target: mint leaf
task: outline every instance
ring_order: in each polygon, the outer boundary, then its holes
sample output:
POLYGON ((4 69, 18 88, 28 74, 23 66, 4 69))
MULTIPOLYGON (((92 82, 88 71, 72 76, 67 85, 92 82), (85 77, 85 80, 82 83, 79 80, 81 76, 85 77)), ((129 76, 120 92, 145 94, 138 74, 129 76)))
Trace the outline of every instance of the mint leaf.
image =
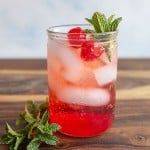
POLYGON ((21 125, 19 124, 25 123, 25 121, 24 117, 25 113, 21 113, 20 112, 19 117, 16 121, 16 125, 21 125))
POLYGON ((10 146, 10 149, 14 150, 18 150, 18 149, 20 145, 23 141, 25 137, 24 134, 23 134, 19 131, 14 131, 8 123, 6 123, 6 131, 7 133, 3 135, 1 139, 2 143, 7 144, 11 145, 10 146))
POLYGON ((107 32, 111 32, 112 30, 111 31, 111 26, 113 19, 115 16, 116 15, 112 15, 108 18, 107 23, 107 32))
POLYGON ((90 29, 85 29, 84 31, 87 33, 91 33, 92 37, 102 42, 103 44, 103 42, 107 42, 107 44, 103 46, 106 54, 108 58, 108 59, 111 63, 111 58, 113 53, 112 51, 113 49, 111 48, 111 44, 115 44, 114 37, 108 34, 95 34, 97 33, 101 33, 112 32, 117 31, 119 23, 122 21, 122 17, 116 18, 115 19, 115 15, 111 15, 111 16, 107 18, 104 14, 99 12, 95 12, 92 16, 92 18, 85 18, 93 27, 94 28, 94 32, 90 32, 90 29))
POLYGON ((9 149, 12 150, 14 150, 14 144, 10 145, 9 149))
POLYGON ((34 139, 30 141, 30 142, 27 146, 27 150, 38 150, 41 143, 40 139, 36 138, 34 138, 34 139))
POLYGON ((90 24, 94 24, 93 23, 92 19, 86 18, 85 18, 90 24))
POLYGON ((101 16, 101 14, 97 12, 95 12, 92 17, 92 19, 90 19, 86 18, 87 21, 92 24, 94 28, 97 33, 104 32, 104 28, 102 23, 103 19, 101 16))
POLYGON ((48 144, 49 145, 57 145, 58 141, 58 138, 54 136, 50 136, 49 134, 40 134, 38 137, 40 140, 41 141, 44 143, 48 144))
POLYGON ((104 32, 103 24, 102 23, 102 19, 99 13, 97 12, 95 13, 94 14, 92 17, 93 24, 96 31, 97 32, 104 32))
POLYGON ((44 125, 42 124, 38 126, 39 131, 43 134, 49 132, 47 133, 52 134, 52 131, 49 125, 49 124, 44 125))
POLYGON ((24 136, 20 136, 22 137, 16 137, 16 141, 14 146, 14 150, 18 150, 19 146, 22 142, 24 140, 24 136))
POLYGON ((6 129, 9 134, 13 136, 19 136, 21 134, 19 134, 11 128, 11 127, 7 122, 6 124, 6 129))
POLYGON ((52 131, 55 132, 61 129, 61 126, 55 123, 50 123, 52 124, 49 124, 52 131))
POLYGON ((122 17, 120 17, 116 19, 113 18, 116 16, 112 15, 109 17, 108 18, 103 14, 99 12, 95 12, 92 17, 91 19, 87 18, 85 18, 89 23, 93 25, 94 28, 96 33, 102 33, 107 32, 116 31, 120 22, 122 21, 122 17))
POLYGON ((122 21, 122 18, 121 17, 116 19, 111 23, 111 31, 116 31, 120 22, 122 21))
POLYGON ((20 114, 18 119, 16 120, 16 124, 19 124, 24 123, 21 127, 20 125, 20 130, 14 130, 7 122, 6 125, 6 133, 0 138, 0 142, 4 144, 9 144, 9 149, 12 150, 16 150, 21 149, 21 145, 24 144, 28 145, 27 146, 27 150, 38 150, 39 147, 41 143, 45 143, 51 145, 56 145, 58 142, 58 138, 54 136, 54 133, 60 129, 60 126, 56 124, 52 124, 48 122, 49 116, 48 118, 48 113, 47 109, 48 105, 48 101, 46 99, 46 102, 45 102, 38 107, 35 104, 35 103, 29 101, 25 107, 25 111, 20 114))
POLYGON ((48 120, 48 113, 49 112, 45 111, 40 121, 40 124, 46 124, 48 120))
POLYGON ((116 15, 111 15, 108 19, 108 24, 111 24, 113 19, 115 16, 116 15))
POLYGON ((1 139, 1 143, 4 144, 10 144, 14 142, 15 141, 15 137, 11 135, 9 133, 4 135, 3 135, 1 139))
POLYGON ((39 110, 36 105, 35 102, 31 101, 27 101, 27 107, 29 111, 33 116, 34 117, 36 117, 39 111, 39 110))
POLYGON ((34 130, 38 125, 38 123, 36 122, 32 122, 34 123, 29 124, 28 129, 28 135, 27 135, 29 140, 30 139, 33 137, 34 137, 36 131, 34 130))
POLYGON ((25 109, 25 113, 24 118, 27 123, 31 123, 35 121, 37 120, 32 116, 34 115, 30 113, 26 104, 25 109))

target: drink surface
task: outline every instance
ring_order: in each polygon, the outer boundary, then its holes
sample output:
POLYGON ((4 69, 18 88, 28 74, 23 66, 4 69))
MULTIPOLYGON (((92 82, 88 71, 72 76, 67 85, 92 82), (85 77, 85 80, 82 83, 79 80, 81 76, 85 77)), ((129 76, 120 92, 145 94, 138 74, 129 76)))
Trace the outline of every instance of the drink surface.
MULTIPOLYGON (((48 77, 49 95, 50 99, 49 104, 50 121, 56 123, 60 124, 62 128, 61 128, 60 132, 71 136, 82 137, 88 137, 97 135, 103 132, 108 129, 111 125, 114 117, 115 97, 115 84, 117 73, 117 59, 116 44, 115 42, 109 43, 109 48, 111 49, 111 62, 109 59, 105 51, 97 58, 91 61, 86 61, 82 59, 81 54, 81 47, 77 47, 71 46, 67 40, 49 38, 48 43, 48 77)), ((108 42, 99 42, 104 48, 108 46, 108 42)))

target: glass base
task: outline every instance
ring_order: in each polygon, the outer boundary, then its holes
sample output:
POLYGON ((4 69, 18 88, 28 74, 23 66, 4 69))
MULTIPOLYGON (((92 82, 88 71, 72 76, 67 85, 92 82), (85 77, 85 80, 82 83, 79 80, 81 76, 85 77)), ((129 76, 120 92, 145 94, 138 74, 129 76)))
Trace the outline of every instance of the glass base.
POLYGON ((57 123, 62 127, 60 131, 60 133, 70 136, 75 137, 91 137, 99 135, 103 133, 108 130, 111 126, 114 118, 112 114, 108 114, 102 115, 104 114, 99 115, 89 116, 89 114, 83 118, 79 120, 79 116, 75 116, 74 114, 70 115, 69 114, 67 118, 66 115, 65 113, 65 118, 68 120, 62 120, 63 116, 62 115, 60 120, 56 120, 57 117, 55 115, 55 119, 52 119, 51 122, 53 122, 57 123))

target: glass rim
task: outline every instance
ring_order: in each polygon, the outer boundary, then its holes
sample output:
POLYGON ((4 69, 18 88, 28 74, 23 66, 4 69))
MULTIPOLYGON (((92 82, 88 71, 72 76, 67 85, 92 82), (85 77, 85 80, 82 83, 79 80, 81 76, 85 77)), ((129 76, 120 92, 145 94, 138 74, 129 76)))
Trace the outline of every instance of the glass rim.
MULTIPOLYGON (((65 35, 68 33, 66 32, 62 32, 54 31, 52 30, 56 28, 67 27, 77 27, 88 26, 92 27, 92 25, 88 24, 63 24, 65 25, 60 25, 52 26, 46 29, 47 33, 50 34, 56 34, 65 35)), ((118 34, 119 31, 117 30, 115 31, 106 32, 96 33, 86 33, 90 35, 92 34, 93 35, 100 35, 98 36, 109 35, 118 34)), ((75 34, 79 34, 77 33, 72 33, 75 34)))

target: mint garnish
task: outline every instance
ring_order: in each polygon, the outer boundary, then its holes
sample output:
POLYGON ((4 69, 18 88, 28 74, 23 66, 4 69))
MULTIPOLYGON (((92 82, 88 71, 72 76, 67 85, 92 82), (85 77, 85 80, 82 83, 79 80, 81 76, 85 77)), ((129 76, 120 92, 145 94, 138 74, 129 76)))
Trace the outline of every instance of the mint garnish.
POLYGON ((103 14, 99 12, 95 12, 92 17, 91 19, 87 18, 85 18, 89 23, 93 25, 94 28, 96 33, 100 33, 109 32, 116 31, 120 22, 121 22, 122 18, 123 17, 115 18, 117 19, 113 18, 116 16, 112 15, 108 18, 103 14))
POLYGON ((9 149, 12 150, 16 150, 21 149, 21 145, 24 144, 28 145, 27 146, 27 150, 38 150, 41 143, 44 143, 50 145, 55 145, 58 143, 58 139, 56 136, 52 135, 61 128, 60 127, 58 124, 50 123, 48 121, 48 110, 47 112, 48 103, 47 101, 38 107, 31 101, 30 101, 26 104, 25 109, 25 111, 19 115, 19 117, 16 121, 16 125, 22 125, 19 130, 13 130, 11 126, 7 123, 6 124, 6 132, 2 137, 0 140, 3 144, 9 144, 9 149))
MULTIPOLYGON (((115 19, 115 15, 111 15, 111 16, 107 18, 104 14, 99 12, 95 12, 90 20, 90 18, 84 18, 94 27, 93 31, 92 29, 85 29, 84 31, 85 33, 89 33, 93 35, 93 39, 94 38, 98 40, 100 39, 99 35, 94 34, 97 33, 101 33, 112 32, 117 31, 119 23, 122 21, 122 17, 116 18, 115 19)), ((103 42, 108 42, 103 45, 103 46, 109 61, 111 62, 111 57, 113 53, 113 51, 111 50, 113 50, 112 46, 116 46, 114 45, 116 44, 114 40, 112 40, 113 37, 112 36, 108 34, 107 36, 107 34, 105 35, 104 33, 103 38, 104 36, 107 40, 108 41, 103 40, 105 41, 103 42)))

